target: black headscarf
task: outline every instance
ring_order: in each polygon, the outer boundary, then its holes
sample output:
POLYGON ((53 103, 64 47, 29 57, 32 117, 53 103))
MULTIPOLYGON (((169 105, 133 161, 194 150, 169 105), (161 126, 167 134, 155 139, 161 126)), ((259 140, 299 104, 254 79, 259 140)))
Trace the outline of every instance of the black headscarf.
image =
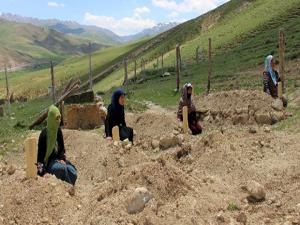
POLYGON ((122 89, 118 89, 113 93, 111 103, 111 109, 113 116, 118 122, 119 123, 123 123, 125 119, 124 106, 120 105, 119 100, 122 95, 125 95, 125 93, 122 89))

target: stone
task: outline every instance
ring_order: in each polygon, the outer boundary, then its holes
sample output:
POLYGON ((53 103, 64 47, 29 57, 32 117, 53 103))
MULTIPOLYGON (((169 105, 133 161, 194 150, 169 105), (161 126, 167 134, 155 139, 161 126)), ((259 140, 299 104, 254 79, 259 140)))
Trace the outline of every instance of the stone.
POLYGON ((253 202, 257 202, 265 200, 266 194, 265 188, 262 185, 255 181, 251 181, 247 186, 247 190, 249 194, 248 198, 247 196, 248 201, 253 202))
POLYGON ((277 123, 283 120, 284 120, 284 113, 282 112, 274 112, 276 111, 270 113, 271 119, 273 124, 277 123))
POLYGON ((249 133, 253 134, 257 133, 257 129, 254 127, 250 127, 249 129, 249 133))
POLYGON ((130 142, 129 144, 125 146, 125 150, 130 150, 132 148, 132 144, 130 142))
POLYGON ((15 166, 11 165, 10 165, 7 170, 7 174, 9 175, 13 175, 14 174, 16 170, 15 166))
POLYGON ((269 113, 256 113, 255 116, 255 120, 258 124, 262 125, 266 124, 267 125, 272 125, 272 119, 269 113))
POLYGON ((232 117, 232 121, 234 125, 240 124, 244 125, 248 123, 249 118, 248 114, 243 114, 235 116, 232 117))
POLYGON ((129 139, 126 139, 122 141, 122 146, 124 147, 129 144, 130 144, 130 143, 129 139))
POLYGON ((153 149, 155 149, 159 147, 159 141, 155 139, 153 141, 152 139, 151 145, 153 149))
POLYGON ((270 133, 271 132, 271 128, 269 127, 265 127, 264 130, 266 133, 270 133))
POLYGON ((219 224, 220 223, 225 223, 225 219, 223 215, 220 213, 216 216, 216 219, 219 224))
POLYGON ((141 212, 144 210, 145 204, 149 202, 153 197, 147 189, 148 188, 142 187, 138 187, 140 188, 136 188, 133 194, 129 198, 126 202, 126 208, 128 213, 131 214, 136 214, 141 212))
POLYGON ((274 110, 278 111, 282 111, 284 109, 282 100, 278 98, 274 100, 271 106, 274 110))
POLYGON ((162 150, 165 150, 171 147, 173 147, 179 144, 179 138, 176 136, 172 135, 170 136, 164 137, 160 139, 159 145, 162 150))
POLYGON ((245 213, 243 212, 242 212, 238 214, 236 219, 237 221, 238 222, 244 225, 248 224, 247 223, 247 217, 245 213))
POLYGON ((189 144, 184 144, 180 149, 176 151, 176 158, 179 159, 181 158, 189 155, 191 151, 191 145, 189 144))

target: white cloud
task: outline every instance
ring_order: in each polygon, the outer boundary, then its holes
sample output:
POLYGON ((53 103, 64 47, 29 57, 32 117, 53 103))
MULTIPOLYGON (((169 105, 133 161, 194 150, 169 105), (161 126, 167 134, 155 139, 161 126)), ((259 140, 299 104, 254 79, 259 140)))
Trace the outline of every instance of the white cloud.
POLYGON ((48 6, 51 7, 63 7, 66 5, 62 3, 59 3, 51 1, 52 2, 48 2, 48 6))
MULTIPOLYGON (((152 0, 152 5, 165 9, 174 11, 169 15, 175 15, 175 12, 179 13, 183 13, 198 12, 196 13, 202 14, 207 12, 215 8, 220 4, 220 0, 182 0, 182 1, 178 3, 177 1, 173 0, 152 0)), ((222 0, 223 3, 230 0, 222 0)))
POLYGON ((150 9, 145 6, 137 8, 134 10, 134 14, 138 14, 149 13, 150 11, 150 9))
POLYGON ((150 19, 145 18, 144 19, 142 14, 148 13, 151 11, 146 7, 141 7, 135 9, 132 16, 129 17, 125 17, 118 19, 114 17, 104 16, 91 14, 93 13, 86 12, 84 16, 84 20, 87 24, 91 25, 95 25, 99 27, 106 28, 114 32, 119 35, 125 35, 134 34, 143 30, 147 28, 151 28, 156 25, 155 21, 150 19))
POLYGON ((169 18, 175 18, 179 16, 179 13, 175 11, 172 12, 166 16, 169 18))

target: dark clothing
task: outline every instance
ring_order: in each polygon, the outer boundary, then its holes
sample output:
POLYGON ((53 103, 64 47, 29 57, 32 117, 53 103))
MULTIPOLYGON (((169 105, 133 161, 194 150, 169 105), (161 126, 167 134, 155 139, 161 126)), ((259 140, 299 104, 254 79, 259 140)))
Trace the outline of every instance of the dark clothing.
POLYGON ((77 171, 75 167, 70 162, 66 160, 64 143, 62 131, 59 127, 57 134, 57 136, 56 147, 55 145, 56 150, 52 152, 52 153, 49 158, 48 163, 46 166, 44 160, 47 149, 47 128, 46 128, 44 129, 43 129, 39 137, 38 148, 38 155, 37 162, 42 165, 43 165, 43 168, 37 173, 41 176, 42 176, 46 173, 54 174, 57 178, 67 182, 74 185, 76 181, 77 177, 77 171), (66 164, 61 163, 58 161, 63 160, 66 164))
POLYGON ((133 139, 133 129, 126 126, 125 117, 124 111, 119 111, 111 105, 109 105, 107 115, 105 122, 105 129, 106 137, 112 137, 112 128, 116 126, 118 126, 120 131, 120 139, 123 140, 127 139, 128 138, 132 143, 133 139))
MULTIPOLYGON (((66 159, 65 154, 65 150, 63 136, 62 131, 59 127, 57 134, 57 140, 56 145, 57 151, 53 151, 49 158, 48 162, 55 160, 64 160, 66 159)), ((44 160, 47 149, 47 128, 43 129, 39 137, 38 146, 38 157, 37 162, 45 165, 45 164, 44 160)))
POLYGON ((185 84, 182 90, 182 94, 181 99, 180 99, 177 113, 177 117, 180 118, 182 115, 182 111, 184 106, 187 106, 188 108, 188 113, 195 112, 196 110, 196 108, 193 101, 192 96, 189 96, 188 93, 188 86, 186 85, 185 84))
POLYGON ((277 98, 278 96, 278 85, 276 84, 281 81, 279 75, 277 71, 274 71, 276 76, 276 82, 277 82, 275 85, 271 77, 271 75, 270 73, 265 71, 263 74, 263 78, 264 92, 268 93, 269 94, 274 98, 277 98))
POLYGON ((120 127, 119 128, 121 141, 128 139, 132 142, 133 142, 133 129, 126 126, 125 117, 124 106, 119 104, 119 100, 122 95, 125 95, 125 93, 122 89, 118 89, 113 93, 112 98, 111 104, 108 107, 107 114, 105 122, 105 129, 106 137, 112 137, 112 128, 116 126, 120 127))
MULTIPOLYGON (((190 130, 191 130, 193 135, 197 135, 202 133, 202 128, 200 124, 198 118, 197 120, 196 112, 194 111, 188 114, 188 123, 190 130)), ((183 117, 182 115, 179 117, 181 121, 183 121, 183 117)))

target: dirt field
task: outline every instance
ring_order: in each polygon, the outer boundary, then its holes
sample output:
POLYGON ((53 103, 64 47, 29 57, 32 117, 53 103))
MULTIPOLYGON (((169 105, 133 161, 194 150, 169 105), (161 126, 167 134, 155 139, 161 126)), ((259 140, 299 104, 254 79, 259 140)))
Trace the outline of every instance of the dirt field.
MULTIPOLYGON (((257 225, 264 224, 293 225, 300 224, 300 134, 293 134, 273 130, 271 125, 243 124, 223 123, 208 119, 203 122, 206 129, 201 136, 181 135, 181 127, 174 112, 154 107, 146 113, 138 114, 127 113, 127 123, 134 128, 136 133, 134 145, 130 148, 121 146, 103 139, 101 129, 93 131, 78 131, 64 130, 68 158, 76 165, 79 174, 74 196, 70 195, 70 186, 52 177, 26 181, 22 149, 17 153, 7 155, 0 164, 0 224, 57 224, 150 225, 170 224, 187 225, 247 224, 257 225), (249 200, 247 190, 251 181, 255 181, 264 186, 265 199, 253 202, 249 200), (173 141, 168 149, 162 150, 162 142, 171 137, 173 141), (137 197, 137 189, 146 190, 141 203, 137 197)), ((235 101, 248 95, 247 102, 223 104, 221 111, 232 110, 236 112, 250 104, 258 110, 273 110, 262 106, 263 102, 251 100, 252 92, 240 91, 235 101)), ((205 105, 210 112, 220 105, 217 100, 225 93, 206 97, 197 97, 197 106, 205 105)), ((256 100, 266 96, 258 94, 256 100)))

